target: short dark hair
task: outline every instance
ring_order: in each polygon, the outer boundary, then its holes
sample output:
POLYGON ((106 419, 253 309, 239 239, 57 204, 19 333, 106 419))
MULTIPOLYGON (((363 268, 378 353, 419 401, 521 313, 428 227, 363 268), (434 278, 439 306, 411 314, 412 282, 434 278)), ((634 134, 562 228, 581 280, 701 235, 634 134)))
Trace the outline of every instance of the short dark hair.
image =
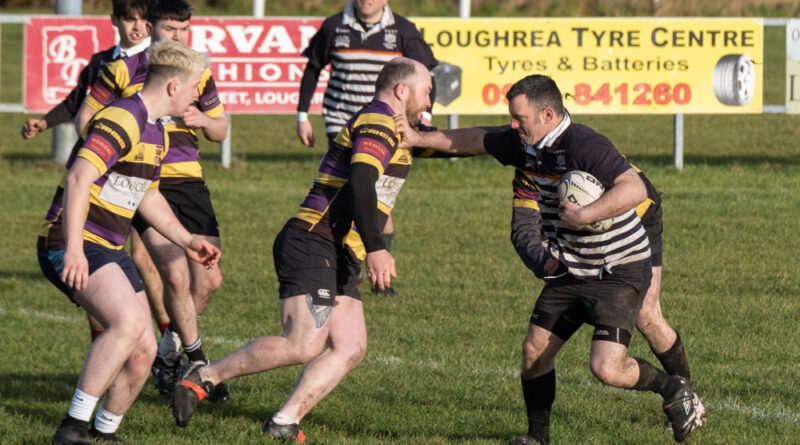
POLYGON ((415 76, 416 72, 416 67, 411 59, 399 58, 395 58, 387 63, 380 72, 376 81, 375 88, 376 93, 393 88, 397 84, 403 81, 407 81, 415 76))
POLYGON ((148 6, 149 0, 112 0, 112 14, 119 19, 124 19, 132 17, 136 14, 142 18, 148 18, 148 6))
POLYGON ((526 77, 515 83, 507 92, 506 97, 509 102, 519 95, 525 95, 529 103, 534 106, 537 110, 542 110, 547 107, 552 108, 557 114, 564 114, 564 108, 562 95, 558 87, 553 79, 545 75, 534 74, 526 77))
POLYGON ((149 10, 148 21, 154 26, 160 20, 186 21, 190 19, 192 14, 192 6, 185 0, 152 0, 149 6, 148 12, 149 10))

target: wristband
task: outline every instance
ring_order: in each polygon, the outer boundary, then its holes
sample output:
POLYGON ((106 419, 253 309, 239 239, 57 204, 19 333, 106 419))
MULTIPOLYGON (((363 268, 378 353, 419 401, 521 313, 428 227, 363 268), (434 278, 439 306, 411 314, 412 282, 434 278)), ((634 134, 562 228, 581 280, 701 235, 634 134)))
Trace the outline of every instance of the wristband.
POLYGON ((296 118, 297 122, 304 122, 308 121, 308 113, 306 112, 298 112, 296 118))

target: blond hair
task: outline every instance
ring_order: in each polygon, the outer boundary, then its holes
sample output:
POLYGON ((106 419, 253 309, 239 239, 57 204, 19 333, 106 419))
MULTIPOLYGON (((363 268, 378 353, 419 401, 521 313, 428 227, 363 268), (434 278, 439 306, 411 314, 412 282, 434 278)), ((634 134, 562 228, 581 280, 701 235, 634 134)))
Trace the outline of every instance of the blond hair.
POLYGON ((196 67, 203 69, 207 68, 208 64, 207 58, 202 54, 197 52, 180 42, 173 40, 164 40, 156 43, 149 48, 148 53, 148 71, 145 83, 152 81, 163 81, 177 76, 182 80, 186 80, 196 67))

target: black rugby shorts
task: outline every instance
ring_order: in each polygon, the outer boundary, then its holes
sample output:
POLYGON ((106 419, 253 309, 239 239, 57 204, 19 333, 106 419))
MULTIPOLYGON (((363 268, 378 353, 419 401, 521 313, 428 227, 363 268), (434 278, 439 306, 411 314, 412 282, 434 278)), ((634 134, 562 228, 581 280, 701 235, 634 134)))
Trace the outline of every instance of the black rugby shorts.
POLYGON ((338 246, 319 235, 290 227, 286 225, 278 235, 273 246, 274 263, 279 282, 279 297, 282 299, 298 295, 311 295, 314 305, 333 306, 336 295, 343 295, 362 300, 356 283, 361 270, 361 263, 353 260, 344 247, 338 246))
MULTIPOLYGON (((168 202, 173 212, 181 224, 192 234, 219 237, 219 227, 211 201, 209 190, 204 182, 197 181, 178 184, 161 184, 159 190, 168 202)), ((132 226, 141 235, 150 226, 137 211, 132 220, 132 226)))
POLYGON ((636 324, 643 301, 650 284, 652 273, 650 260, 614 266, 611 274, 604 274, 602 279, 580 279, 570 274, 546 282, 538 298, 530 322, 553 333, 566 341, 584 322, 595 326, 595 339, 613 341, 627 346, 636 324))

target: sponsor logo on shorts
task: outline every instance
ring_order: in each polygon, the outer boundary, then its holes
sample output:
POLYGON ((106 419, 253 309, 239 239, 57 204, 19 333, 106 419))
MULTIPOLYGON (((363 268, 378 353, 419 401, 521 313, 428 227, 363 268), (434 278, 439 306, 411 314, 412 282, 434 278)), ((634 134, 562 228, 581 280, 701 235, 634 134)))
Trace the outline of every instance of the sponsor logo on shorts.
POLYGON ((609 331, 607 330, 597 330, 596 332, 596 336, 609 336, 609 331))
POLYGON ((317 293, 320 298, 324 298, 327 299, 331 297, 329 289, 318 289, 317 293))

